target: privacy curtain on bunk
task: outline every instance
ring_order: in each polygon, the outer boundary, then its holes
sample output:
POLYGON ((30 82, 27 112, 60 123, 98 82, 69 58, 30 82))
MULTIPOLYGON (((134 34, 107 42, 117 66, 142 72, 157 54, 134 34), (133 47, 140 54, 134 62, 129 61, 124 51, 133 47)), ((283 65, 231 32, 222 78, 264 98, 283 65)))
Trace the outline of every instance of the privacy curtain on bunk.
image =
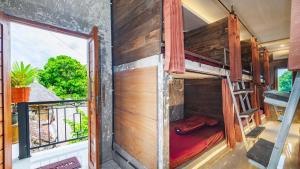
POLYGON ((292 0, 291 11, 291 26, 290 41, 290 45, 288 63, 288 68, 291 70, 300 70, 300 29, 300 1, 298 0, 292 0))
POLYGON ((234 148, 236 144, 236 142, 240 142, 242 141, 242 137, 241 130, 238 123, 237 117, 236 117, 234 108, 232 98, 229 87, 228 81, 225 79, 223 79, 222 82, 222 90, 223 110, 223 114, 224 118, 225 130, 227 141, 227 143, 230 148, 234 148))
POLYGON ((229 43, 230 63, 230 77, 232 81, 237 81, 242 80, 242 69, 241 54, 240 35, 240 26, 238 18, 234 15, 230 14, 228 18, 228 35, 229 43))
MULTIPOLYGON (((270 65, 269 56, 270 58, 269 52, 266 48, 264 51, 263 62, 264 60, 264 74, 265 86, 263 88, 264 92, 265 91, 267 90, 267 86, 271 85, 270 84, 271 79, 270 78, 270 65)), ((264 104, 264 112, 267 118, 270 118, 271 116, 269 104, 265 103, 264 104)))
MULTIPOLYGON (((253 91, 253 93, 251 95, 251 104, 253 109, 258 109, 259 111, 260 107, 259 101, 258 90, 257 85, 253 83, 251 83, 251 88, 253 91)), ((262 124, 260 114, 258 110, 256 113, 255 111, 254 118, 256 125, 258 125, 262 124)))
POLYGON ((253 82, 260 85, 261 84, 260 77, 260 62, 259 57, 258 46, 255 38, 253 37, 251 37, 251 48, 252 58, 253 74, 253 82))
POLYGON ((165 51, 165 71, 167 71, 170 73, 184 73, 185 69, 184 43, 183 24, 182 7, 181 0, 164 0, 164 17, 165 51))
POLYGON ((263 57, 264 65, 264 77, 265 83, 268 87, 270 84, 270 69, 269 56, 270 58, 269 52, 266 48, 264 51, 264 57, 263 55, 264 59, 263 57))

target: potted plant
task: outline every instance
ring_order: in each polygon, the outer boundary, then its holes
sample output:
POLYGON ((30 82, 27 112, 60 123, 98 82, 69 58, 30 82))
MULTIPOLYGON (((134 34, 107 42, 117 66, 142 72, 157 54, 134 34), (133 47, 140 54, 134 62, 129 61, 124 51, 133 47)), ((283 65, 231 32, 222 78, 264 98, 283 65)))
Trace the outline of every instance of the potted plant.
POLYGON ((37 69, 32 67, 31 66, 30 64, 26 65, 25 66, 23 62, 17 62, 13 64, 12 69, 11 76, 12 96, 12 102, 15 103, 23 102, 27 102, 29 101, 30 91, 30 84, 33 83, 34 79, 35 78, 37 73, 37 69))

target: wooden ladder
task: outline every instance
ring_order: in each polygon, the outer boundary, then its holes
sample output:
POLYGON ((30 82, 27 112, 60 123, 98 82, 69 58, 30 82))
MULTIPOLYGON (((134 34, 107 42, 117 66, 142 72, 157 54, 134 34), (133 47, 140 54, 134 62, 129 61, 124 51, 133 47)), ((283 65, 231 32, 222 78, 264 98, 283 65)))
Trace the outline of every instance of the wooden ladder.
POLYGON ((249 145, 249 140, 256 141, 261 133, 265 130, 265 127, 255 125, 254 114, 260 110, 256 109, 255 109, 251 106, 249 98, 250 93, 253 93, 253 90, 248 89, 245 87, 245 83, 243 80, 238 82, 232 82, 230 79, 229 75, 227 75, 227 79, 231 93, 232 98, 236 115, 238 119, 239 125, 241 129, 244 144, 247 150, 250 148, 249 145), (245 127, 242 121, 242 120, 246 120, 246 124, 245 127), (241 110, 239 106, 239 104, 241 106, 241 110))

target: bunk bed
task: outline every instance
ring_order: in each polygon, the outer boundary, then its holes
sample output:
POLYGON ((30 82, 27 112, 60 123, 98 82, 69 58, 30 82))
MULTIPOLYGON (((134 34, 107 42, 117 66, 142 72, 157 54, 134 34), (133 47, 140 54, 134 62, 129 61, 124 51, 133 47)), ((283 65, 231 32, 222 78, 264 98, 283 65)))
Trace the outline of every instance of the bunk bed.
MULTIPOLYGON (((215 22, 184 33, 184 46, 180 42, 182 37, 177 34, 173 36, 175 31, 179 32, 181 25, 171 30, 169 21, 165 28, 165 60, 166 65, 165 70, 169 72, 174 79, 184 79, 183 95, 184 99, 177 103, 182 109, 178 119, 172 117, 175 113, 171 112, 174 107, 170 107, 170 121, 169 135, 170 145, 169 149, 170 153, 170 168, 182 168, 185 164, 190 163, 217 145, 228 136, 228 128, 233 125, 234 130, 236 130, 234 115, 230 118, 223 114, 230 113, 230 115, 235 113, 224 110, 222 99, 223 95, 223 86, 224 78, 228 76, 233 81, 252 81, 252 67, 253 49, 252 41, 247 41, 241 44, 240 39, 240 27, 238 19, 235 15, 231 14, 229 16, 215 22), (178 132, 178 126, 183 126, 183 128, 189 128, 189 118, 206 116, 218 119, 219 125, 211 126, 204 125, 200 122, 196 123, 196 129, 182 133, 178 132)), ((236 138, 232 144, 228 143, 229 147, 233 148, 236 141, 241 141, 242 137, 236 138)), ((177 94, 170 94, 171 106, 175 105, 171 97, 177 94)), ((255 55, 258 56, 258 49, 255 44, 255 55)), ((175 91, 171 89, 169 85, 169 91, 175 91)), ((237 130, 235 134, 240 135, 237 130)), ((227 96, 226 92, 223 96, 227 96)), ((171 21, 165 18, 164 20, 171 21)), ((229 142, 233 141, 229 139, 229 142)))
POLYGON ((225 140, 225 134, 224 121, 222 107, 222 94, 221 77, 206 75, 203 74, 202 78, 192 79, 176 79, 171 82, 169 87, 170 89, 170 126, 169 130, 170 136, 169 141, 170 139, 170 168, 183 167, 181 166, 189 163, 195 159, 200 157, 205 153, 225 140))

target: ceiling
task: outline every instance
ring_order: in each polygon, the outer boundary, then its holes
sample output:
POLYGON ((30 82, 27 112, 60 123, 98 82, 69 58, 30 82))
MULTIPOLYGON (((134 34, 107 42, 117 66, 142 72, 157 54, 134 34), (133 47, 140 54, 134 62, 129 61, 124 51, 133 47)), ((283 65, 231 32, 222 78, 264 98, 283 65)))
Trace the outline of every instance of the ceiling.
MULTIPOLYGON (((280 59, 285 58, 288 56, 290 24, 290 16, 291 0, 220 0, 229 10, 232 5, 236 14, 238 15, 240 19, 246 26, 251 33, 251 34, 244 28, 246 27, 241 26, 241 40, 245 40, 250 38, 252 33, 257 39, 261 46, 269 49, 273 53, 274 59, 280 59)), ((182 0, 184 9, 185 32, 207 24, 214 22, 227 16, 229 14, 224 7, 216 0, 182 0)))

